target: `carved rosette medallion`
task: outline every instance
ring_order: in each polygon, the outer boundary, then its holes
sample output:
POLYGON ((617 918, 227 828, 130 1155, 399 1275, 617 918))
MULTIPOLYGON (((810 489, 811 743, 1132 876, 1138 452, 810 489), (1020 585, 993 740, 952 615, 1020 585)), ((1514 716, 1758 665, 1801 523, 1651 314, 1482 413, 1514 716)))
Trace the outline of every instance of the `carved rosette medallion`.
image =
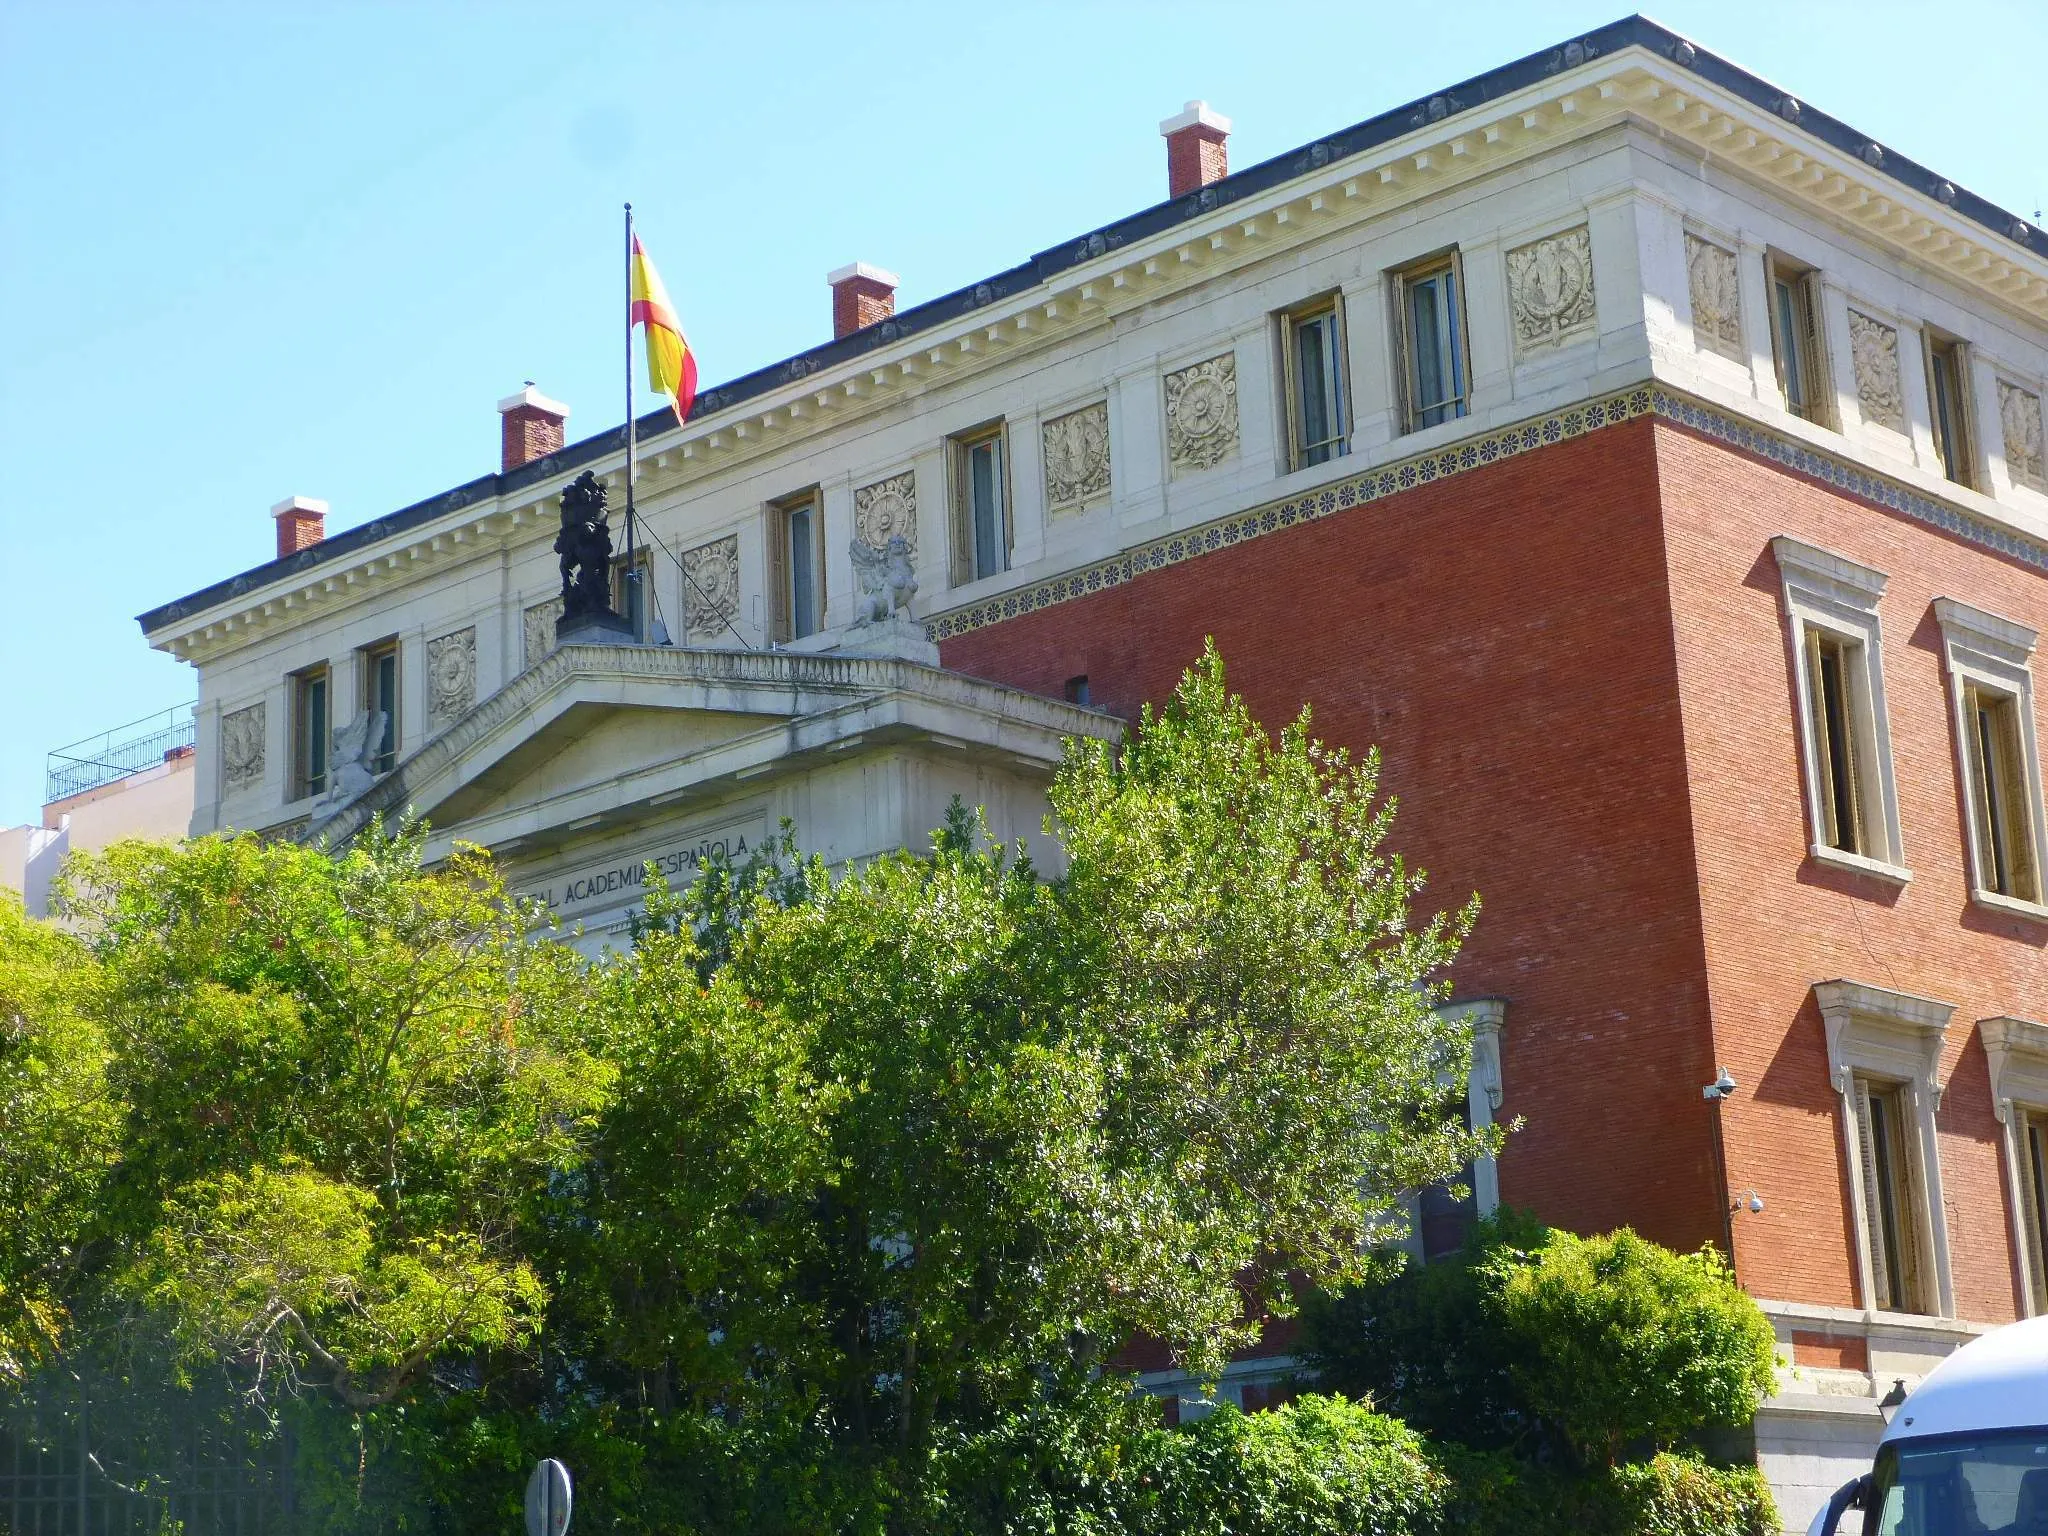
POLYGON ((260 702, 223 716, 220 726, 220 742, 224 789, 231 793, 259 785, 264 775, 266 760, 266 705, 260 702))
POLYGON ((684 584, 685 632, 686 644, 730 647, 734 640, 732 626, 738 616, 740 601, 738 535, 730 535, 686 551, 681 559, 686 577, 684 584))
POLYGON ((1506 256, 1510 302, 1517 350, 1524 353, 1557 347, 1593 334, 1596 324, 1593 270, 1589 229, 1583 226, 1510 250, 1506 256))
POLYGON ((1863 420, 1902 432, 1906 429, 1896 328, 1851 308, 1848 314, 1856 388, 1863 420))
POLYGON ((1047 503, 1056 516, 1077 511, 1089 500, 1108 495, 1111 487, 1111 464, 1106 401, 1096 403, 1045 422, 1041 432, 1047 503))
POLYGON ((561 604, 557 597, 525 608, 523 619, 523 666, 529 668, 541 661, 554 649, 561 604))
POLYGON ((476 702, 476 629, 472 626, 429 641, 427 648, 428 717, 430 729, 440 730, 469 711, 476 702))
POLYGON ((1234 353, 1227 353, 1166 375, 1164 379, 1170 465, 1175 474, 1209 470, 1234 455, 1238 448, 1239 423, 1234 353))
POLYGON ((1998 383, 1998 398, 2004 450, 2009 475, 2014 483, 2048 493, 2048 469, 2044 469, 2043 426, 2041 398, 2036 394, 2001 379, 1998 383))
POLYGON ((883 550, 891 537, 901 537, 914 553, 917 543, 916 481, 914 471, 905 472, 857 489, 854 498, 855 534, 872 549, 883 550))
POLYGON ((1732 251, 1689 232, 1685 236, 1687 269, 1695 338, 1699 345, 1738 361, 1746 361, 1743 351, 1736 255, 1732 251))

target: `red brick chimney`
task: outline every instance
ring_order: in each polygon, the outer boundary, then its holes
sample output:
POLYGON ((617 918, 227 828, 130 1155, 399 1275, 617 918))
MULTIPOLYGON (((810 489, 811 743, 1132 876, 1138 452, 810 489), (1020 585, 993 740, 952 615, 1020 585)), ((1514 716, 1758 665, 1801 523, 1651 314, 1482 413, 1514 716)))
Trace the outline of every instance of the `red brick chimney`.
POLYGON ((500 400, 496 408, 501 415, 501 473, 506 473, 561 449, 565 441, 565 424, 570 408, 544 396, 529 384, 519 393, 500 400))
POLYGON ((893 315, 895 291, 900 281, 895 274, 864 263, 857 262, 828 273, 828 281, 833 291, 834 338, 838 339, 893 315))
POLYGON ((324 519, 329 507, 325 501, 301 496, 291 496, 274 505, 271 510, 276 530, 276 558, 282 559, 322 541, 324 537, 324 519))
POLYGON ((1204 100, 1190 100, 1180 114, 1160 122, 1160 131, 1168 146, 1169 197, 1177 198, 1223 178, 1228 174, 1227 139, 1232 125, 1229 119, 1212 111, 1204 100))

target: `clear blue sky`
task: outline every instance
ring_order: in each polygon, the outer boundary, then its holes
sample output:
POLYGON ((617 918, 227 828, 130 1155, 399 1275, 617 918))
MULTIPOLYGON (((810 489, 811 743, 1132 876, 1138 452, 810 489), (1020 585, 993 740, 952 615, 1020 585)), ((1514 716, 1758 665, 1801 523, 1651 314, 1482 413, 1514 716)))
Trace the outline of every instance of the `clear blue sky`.
MULTIPOLYGON (((1162 119, 1196 96, 1233 118, 1232 161, 1242 166, 1623 14, 1627 0, 1061 5, 458 3, 0 1, 0 825, 36 818, 48 749, 194 696, 192 671, 146 648, 132 616, 269 557, 271 503, 292 492, 328 499, 331 528, 350 526, 496 468, 496 401, 528 378, 572 406, 572 438, 621 420, 619 205, 629 197, 712 384, 828 337, 827 269, 858 258, 898 271, 906 304, 940 293, 1164 196, 1162 119)), ((2048 5, 2037 1, 1662 0, 1656 18, 2009 208, 2030 214, 2048 193, 2042 60, 2048 57, 2048 5)))

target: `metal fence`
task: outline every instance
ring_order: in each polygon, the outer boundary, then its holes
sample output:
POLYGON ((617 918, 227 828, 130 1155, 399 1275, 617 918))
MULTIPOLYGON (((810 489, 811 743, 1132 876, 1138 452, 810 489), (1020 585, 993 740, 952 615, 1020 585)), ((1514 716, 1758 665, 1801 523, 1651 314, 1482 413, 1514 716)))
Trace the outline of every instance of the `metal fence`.
POLYGON ((196 740, 196 706, 186 703, 51 751, 47 757, 45 799, 46 804, 104 785, 160 763, 176 751, 193 746, 196 740))
POLYGON ((171 1389, 151 1395, 125 1389, 117 1378, 92 1381, 48 1379, 0 1411, 0 1531, 14 1536, 280 1536, 293 1528, 292 1450, 289 1437, 227 1398, 171 1389))

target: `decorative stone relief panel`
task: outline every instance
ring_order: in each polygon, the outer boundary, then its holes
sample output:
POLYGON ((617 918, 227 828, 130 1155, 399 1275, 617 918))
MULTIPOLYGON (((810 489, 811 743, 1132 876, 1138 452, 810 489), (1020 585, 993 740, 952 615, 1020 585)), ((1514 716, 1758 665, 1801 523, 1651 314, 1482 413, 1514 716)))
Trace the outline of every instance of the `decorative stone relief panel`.
POLYGON ((1226 353, 1164 376, 1170 467, 1175 474, 1209 470, 1234 455, 1238 449, 1239 421, 1234 353, 1226 353))
POLYGON ((917 543, 917 518, 915 473, 905 472, 857 489, 855 493, 855 532, 861 541, 876 550, 884 549, 892 536, 901 536, 914 553, 917 543))
POLYGON ((1594 283, 1589 229, 1583 225, 1506 252, 1510 304, 1518 353, 1525 353, 1557 347, 1593 334, 1596 326, 1594 283))
POLYGON ((731 647, 734 640, 732 626, 738 615, 740 602, 738 535, 730 535, 686 551, 682 558, 684 573, 685 638, 688 644, 731 647))
POLYGON ((553 597, 524 609, 523 624, 523 667, 529 668, 543 659, 554 649, 557 625, 561 608, 561 599, 553 597))
POLYGON ((221 720, 220 739, 224 791, 232 793, 259 785, 264 775, 266 763, 267 715, 265 703, 260 702, 226 715, 221 720))
POLYGON ((428 721, 430 730, 437 731, 447 726, 474 707, 476 700, 476 629, 472 626, 429 641, 427 648, 427 675, 429 695, 428 721))
POLYGON ((1746 361, 1742 338, 1736 253, 1687 231, 1685 239, 1689 289, 1696 343, 1737 361, 1746 361))
POLYGON ((1853 309, 1848 312, 1855 380, 1863 420, 1904 432, 1905 420, 1896 328, 1853 309))
POLYGON ((1106 401, 1096 403, 1045 422, 1041 428, 1047 502, 1055 516, 1077 512, 1088 500, 1108 495, 1111 487, 1111 462, 1106 401))
POLYGON ((2044 470, 2042 406, 2040 396, 2001 379, 1998 383, 1998 396, 2004 451, 2008 472, 2013 482, 2040 491, 2048 492, 2048 470, 2044 470))

